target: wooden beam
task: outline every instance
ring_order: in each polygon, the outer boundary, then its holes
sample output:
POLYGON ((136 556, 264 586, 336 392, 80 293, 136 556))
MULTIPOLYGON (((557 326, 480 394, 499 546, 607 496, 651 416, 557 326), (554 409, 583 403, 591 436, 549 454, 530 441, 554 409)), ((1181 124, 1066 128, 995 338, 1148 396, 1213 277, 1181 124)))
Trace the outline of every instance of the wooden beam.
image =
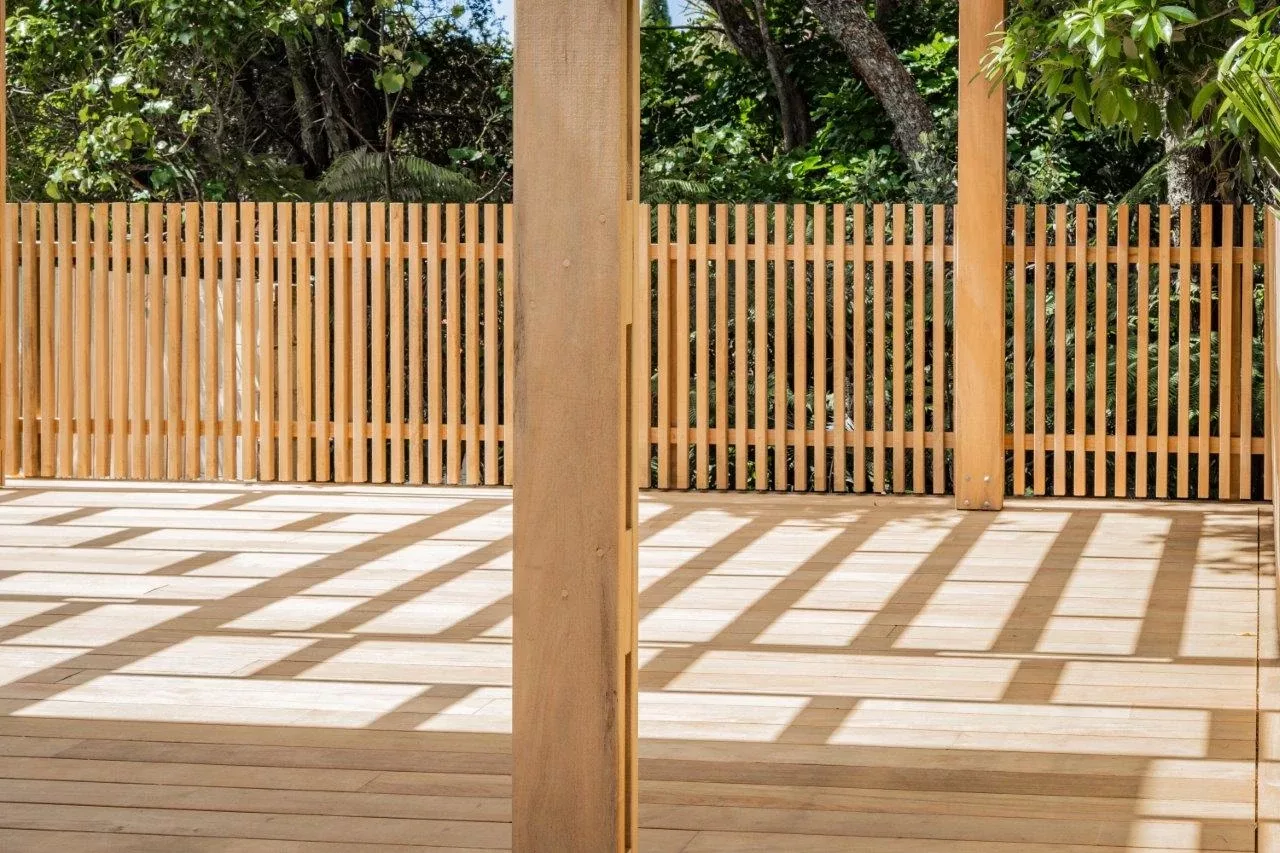
POLYGON ((956 214, 955 359, 956 426, 955 489, 958 508, 996 510, 1003 506, 1005 478, 1004 429, 1004 331, 1006 184, 1006 118, 1004 88, 984 75, 981 63, 1004 16, 1004 0, 966 0, 960 4, 958 199, 956 214))
POLYGON ((625 853, 636 845, 636 564, 637 495, 630 353, 638 180, 638 3, 613 0, 517 0, 515 22, 515 242, 520 275, 515 299, 515 426, 514 595, 513 841, 515 853, 625 853))
MULTIPOLYGON (((0 239, 8 233, 6 227, 7 209, 7 44, 6 29, 3 25, 7 18, 7 0, 0 0, 0 239)), ((10 461, 5 458, 5 430, 11 421, 8 406, 13 402, 8 395, 15 389, 0 389, 0 487, 4 486, 6 468, 10 461)), ((0 299, 0 378, 5 374, 3 361, 7 335, 13 333, 10 328, 18 318, 5 315, 8 305, 0 299)), ((6 275, 10 266, 3 254, 10 249, 6 241, 4 250, 0 252, 0 276, 6 275)), ((7 289, 0 282, 0 294, 7 294, 7 289)))

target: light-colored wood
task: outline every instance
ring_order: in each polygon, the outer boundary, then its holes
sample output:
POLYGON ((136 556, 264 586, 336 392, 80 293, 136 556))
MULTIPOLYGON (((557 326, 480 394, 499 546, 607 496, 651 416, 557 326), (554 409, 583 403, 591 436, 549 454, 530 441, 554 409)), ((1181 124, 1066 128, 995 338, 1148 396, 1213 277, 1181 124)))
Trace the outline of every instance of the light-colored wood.
MULTIPOLYGON (((406 482, 405 457, 406 450, 405 439, 406 349, 408 345, 406 337, 405 206, 397 203, 390 206, 389 212, 388 289, 388 308, 390 332, 387 349, 389 394, 388 416, 390 425, 387 439, 389 459, 388 479, 397 484, 406 482)), ((375 441, 375 454, 378 446, 375 441)))
POLYGON ((877 492, 887 492, 890 486, 886 481, 886 415, 885 392, 887 368, 886 351, 888 344, 885 327, 887 299, 886 294, 886 250, 885 246, 886 212, 884 206, 878 205, 873 209, 872 264, 872 395, 872 432, 873 461, 871 488, 877 492))
POLYGON ((695 443, 695 488, 706 491, 710 485, 710 387, 712 380, 710 373, 710 309, 708 247, 710 237, 708 204, 698 204, 695 208, 695 227, 696 231, 694 251, 695 274, 694 279, 694 352, 695 362, 693 382, 694 388, 695 443))
POLYGON ((787 207, 776 203, 773 207, 773 237, 772 250, 774 309, 774 336, 772 370, 774 378, 773 421, 775 439, 773 443, 772 478, 774 490, 786 492, 789 484, 787 460, 787 439, 786 435, 788 418, 786 369, 788 350, 787 303, 788 277, 785 259, 787 236, 787 207))
POLYGON ((423 207, 420 203, 409 206, 408 217, 409 236, 407 289, 408 293, 408 334, 411 344, 408 355, 408 393, 409 483, 420 484, 425 483, 424 462, 425 403, 424 392, 424 340, 425 305, 423 285, 423 256, 422 249, 423 207))
MULTIPOLYGON (((74 348, 73 279, 71 252, 74 242, 72 228, 72 208, 66 204, 58 204, 57 209, 57 272, 56 295, 58 308, 55 347, 59 354, 57 361, 57 475, 67 477, 72 476, 73 439, 74 435, 73 423, 72 362, 70 355, 74 348)), ((135 359, 135 370, 142 365, 140 340, 135 359)), ((131 277, 139 288, 142 282, 135 277, 131 277)), ((139 458, 141 454, 141 441, 139 441, 139 458)), ((140 313, 140 308, 135 308, 135 313, 140 313)), ((141 424, 137 428, 141 434, 141 424)))
MULTIPOLYGON (((112 203, 110 210, 110 243, 111 287, 110 316, 111 342, 110 441, 110 471, 113 478, 120 479, 125 477, 128 471, 127 463, 128 371, 128 287, 126 246, 128 215, 128 206, 123 203, 112 203)), ((51 207, 46 205, 41 207, 41 232, 48 220, 45 214, 51 207)), ((42 459, 48 445, 42 429, 41 440, 42 459)), ((47 429, 52 439, 52 421, 47 429)), ((42 321, 42 328, 50 328, 49 324, 42 321)), ((41 472, 45 477, 49 475, 42 466, 41 472)), ((45 355, 42 344, 42 364, 45 355)), ((44 303, 44 289, 40 292, 44 303)), ((42 304, 42 316, 46 309, 42 304)), ((52 359, 51 350, 47 355, 52 359)))
POLYGON ((217 451, 218 421, 218 327, 217 323, 218 207, 216 203, 205 202, 200 209, 202 223, 200 315, 200 406, 202 421, 200 428, 200 475, 202 479, 218 480, 217 451))
MULTIPOLYGON (((257 217, 257 206, 251 203, 241 203, 240 210, 238 253, 239 306, 242 323, 239 344, 241 355, 241 398, 240 402, 241 432, 240 444, 241 478, 247 482, 258 479, 257 406, 258 348, 257 337, 256 261, 255 256, 257 217)), ((171 270, 173 254, 172 250, 169 254, 171 270)))
POLYGON ((1073 470, 1072 495, 1086 495, 1088 487, 1088 462, 1085 444, 1088 428, 1088 381, 1090 344, 1089 331, 1088 292, 1089 266, 1085 249, 1089 242, 1089 215, 1087 205, 1080 204, 1075 206, 1074 312, 1073 385, 1072 403, 1073 413, 1073 470))
POLYGON ((901 493, 907 491, 906 478, 906 396, 907 392, 906 375, 907 350, 906 339, 906 288, 905 284, 907 255, 906 248, 906 206, 901 204, 895 204, 892 209, 892 248, 891 255, 893 268, 892 317, 892 354, 893 370, 891 411, 893 428, 892 492, 901 493))
POLYGON ((714 370, 714 431, 716 478, 716 489, 726 490, 730 487, 729 472, 729 430, 728 426, 729 410, 729 354, 728 331, 729 326, 728 221, 728 208, 724 205, 716 205, 715 210, 714 272, 715 276, 715 324, 713 344, 715 353, 714 370))
POLYGON ((866 381, 866 228, 865 205, 854 205, 852 231, 854 240, 853 253, 853 288, 851 299, 853 307, 852 326, 853 357, 852 362, 852 390, 849 397, 854 406, 853 475, 853 491, 862 492, 867 488, 867 463, 866 454, 868 429, 866 396, 867 392, 866 381))
MULTIPOLYGON (((1157 388, 1169 389, 1170 368, 1171 315, 1171 263, 1174 234, 1172 226, 1172 208, 1161 204, 1159 228, 1160 237, 1157 305, 1158 321, 1156 353, 1157 357, 1157 388)), ((1155 497, 1162 499, 1169 497, 1170 403, 1170 393, 1157 394, 1156 477, 1155 497)))
MULTIPOLYGON (((19 216, 17 206, 6 202, 0 209, 4 213, 0 229, 4 242, 4 252, 0 260, 0 294, 0 338, 3 344, 3 353, 0 357, 0 374, 3 378, 3 386, 0 390, 0 449, 0 477, 17 474, 22 470, 22 459, 19 452, 19 426, 22 413, 19 395, 19 345, 21 333, 19 262, 21 251, 19 236, 19 216)), ((0 36, 1 50, 4 37, 0 36)))
MULTIPOLYGON (((1046 454, 1047 438, 1046 384, 1048 361, 1047 341, 1048 335, 1047 288, 1048 251, 1047 238, 1048 209, 1046 205, 1036 205, 1033 214, 1034 243, 1033 304, 1033 365, 1032 372, 1033 394, 1033 466, 1032 487, 1036 495, 1047 494, 1046 480, 1047 466, 1046 454)), ((1055 312, 1055 325, 1062 320, 1055 312)))
MULTIPOLYGON (((1235 373, 1238 368, 1235 342, 1240 323, 1240 314, 1236 295, 1234 260, 1224 258, 1218 265, 1218 355, 1217 360, 1218 410, 1218 434, 1221 439, 1239 435, 1238 425, 1233 429, 1234 417, 1238 408, 1234 388, 1235 373)), ((1223 441, 1218 460, 1217 497, 1222 500, 1234 499, 1238 476, 1233 470, 1233 454, 1230 441, 1223 441)), ((1234 208, 1225 205, 1220 211, 1222 218, 1220 232, 1222 246, 1234 246, 1234 208)))
POLYGON ((1063 496, 1069 493, 1070 487, 1067 475, 1067 444, 1068 424, 1067 395, 1068 383, 1067 360, 1067 339, 1069 278, 1068 261, 1068 221, 1066 205, 1059 204, 1054 207, 1054 280, 1053 289, 1054 311, 1054 372, 1053 419, 1054 423, 1053 454, 1054 462, 1053 471, 1054 495, 1063 496))
MULTIPOLYGON (((351 480, 356 483, 369 483, 369 461, 368 426, 370 418, 369 395, 368 355, 370 347, 368 334, 369 324, 369 285, 368 248, 370 209, 363 205, 353 205, 351 226, 352 248, 349 275, 350 301, 350 354, 351 452, 351 480)), ((381 382, 384 377, 378 377, 376 381, 381 382)))
MULTIPOLYGON (((484 209, 484 238, 483 249, 484 283, 483 321, 484 372, 483 376, 484 398, 483 420, 484 424, 484 484, 489 485, 500 485, 498 427, 501 420, 499 405, 499 385, 501 374, 498 354, 501 334, 501 315, 498 300, 498 207, 488 204, 484 209)), ((647 211, 640 219, 643 224, 648 222, 647 211)), ((648 247, 647 232, 643 244, 648 247)), ((642 269, 648 271, 647 260, 642 269)), ((648 349, 640 350, 647 355, 648 349)), ((420 339, 420 334, 412 340, 420 339)), ((647 292, 647 277, 645 283, 647 292)))
MULTIPOLYGON (((146 205, 135 203, 129 207, 128 262, 127 269, 130 313, 129 324, 129 478, 142 479, 146 475, 147 456, 145 420, 146 416, 146 386, 142 379, 146 374, 146 328, 145 279, 142 273, 144 261, 145 217, 146 205)), ((71 244, 66 237, 60 237, 59 254, 65 253, 68 264, 71 244)))
POLYGON ((812 315, 813 337, 812 358, 812 398, 814 441, 813 448, 814 490, 825 493, 828 489, 827 435, 830 428, 827 406, 826 366, 829 362, 827 352, 827 285, 826 206, 816 206, 812 212, 814 253, 812 315))
POLYGON ((429 433, 427 483, 436 484, 443 482, 444 464, 443 400, 442 379, 444 366, 443 333, 441 258, 440 250, 442 207, 432 204, 428 208, 427 240, 427 350, 426 361, 428 410, 427 425, 429 433))
MULTIPOLYGON (((1210 412, 1212 401, 1212 338, 1210 331, 1213 321, 1213 262, 1204 254, 1199 267, 1200 305, 1198 345, 1196 349, 1199 379, 1197 415, 1201 452, 1197 453, 1196 497, 1205 498, 1210 497, 1210 454, 1204 451, 1208 444, 1211 431, 1210 412)), ((1210 205, 1201 205, 1199 212, 1199 242, 1202 247, 1212 246, 1213 242, 1214 211, 1210 205)), ((1191 375, 1187 373, 1183 375, 1184 381, 1188 381, 1191 375)))
POLYGON ((460 482, 462 458, 462 399, 463 389, 462 356, 464 321, 461 315, 460 236, 461 209, 458 204, 446 205, 445 262, 445 346, 448 354, 445 360, 446 376, 445 386, 446 476, 449 483, 460 482))
POLYGON ((925 307, 927 303, 925 291, 926 272, 925 261, 925 237, 927 226, 924 205, 914 205, 912 211, 911 275, 912 280, 911 301, 911 376, 912 384, 911 399, 912 491, 918 494, 926 494, 925 437, 925 414, 927 406, 925 395, 925 367, 926 359, 925 336, 925 307))
MULTIPOLYGON (((221 390, 221 459, 220 480, 233 481, 240 477, 236 446, 236 434, 238 391, 240 384, 239 313, 237 302, 236 242, 237 238, 236 206, 223 203, 220 207, 221 222, 219 287, 221 334, 221 390)), ((153 226, 149 264, 152 284, 150 350, 157 354, 161 348, 160 300, 163 294, 158 273, 160 267, 158 238, 161 228, 153 226)), ((159 397, 159 359, 153 354, 153 364, 157 369, 152 401, 152 424, 157 423, 162 413, 159 397)), ((152 437, 152 470, 160 470, 159 443, 152 437)), ((159 209, 153 205, 152 210, 159 214, 159 209)))
POLYGON ((793 351, 792 374, 792 436, 796 437, 791 445, 793 491, 804 492, 809 490, 808 435, 808 314, 808 265, 799 257, 801 248, 807 243, 808 218, 806 205, 793 205, 791 221, 792 241, 796 251, 791 270, 792 290, 792 341, 793 351))
POLYGON ((465 355, 464 359, 465 373, 465 483, 476 484, 480 482, 482 454, 480 446, 480 373, 479 366, 481 346, 480 337, 480 289, 478 264, 480 239, 479 234, 480 224, 478 206, 470 203, 465 210, 466 247, 465 252, 465 355))
POLYGON ((679 204, 676 209, 676 297, 674 309, 675 315, 675 407, 674 420, 677 435, 675 449, 675 488, 687 490, 690 486, 690 455, 689 428, 691 424, 690 398, 691 350, 690 346, 691 326, 690 250, 689 211, 687 204, 679 204))
MULTIPOLYGON (((92 414, 95 430, 92 473, 95 479, 105 479, 109 470, 109 432, 107 426, 109 419, 109 391, 110 315, 108 251, 110 237, 108 206, 100 203, 93 207, 93 287, 94 291, 93 308, 92 384, 91 395, 92 414)), ((23 240, 34 239, 34 234, 27 229, 27 207, 23 206, 23 240)), ((29 244, 24 244, 21 252, 24 270, 28 270, 29 244)), ((25 402, 23 431, 25 460, 25 442, 31 421, 26 419, 25 402)), ((24 361, 23 381, 26 391, 31 391, 30 377, 26 374, 24 361)), ((24 295, 33 283, 28 276, 23 282, 24 295)), ((24 346, 27 325, 24 320, 23 329, 24 346)), ((24 352, 31 353, 29 346, 24 352)), ((34 470, 28 465, 26 471, 34 470)), ((24 302, 24 312, 28 309, 24 302)))
POLYGON ((1238 428, 1236 432, 1241 440, 1241 450, 1238 461, 1239 473, 1237 498, 1248 499, 1253 496, 1253 455, 1245 448, 1253 439, 1253 401, 1255 385, 1255 368, 1254 343, 1256 331, 1255 312, 1256 308, 1255 233, 1256 211, 1252 205, 1245 205, 1242 211, 1241 222, 1243 257, 1240 272, 1240 297, 1237 303, 1240 320, 1237 358, 1239 373, 1237 394, 1239 401, 1238 428))
POLYGON ((1124 449, 1128 442, 1129 317, 1129 293, 1130 271, 1128 262, 1130 234, 1130 207, 1123 204, 1116 208, 1116 246, 1119 257, 1124 259, 1117 262, 1115 285, 1116 313, 1115 333, 1114 404, 1114 428, 1110 431, 1117 437, 1117 449, 1112 459, 1115 475, 1113 495, 1121 498, 1129 496, 1128 452, 1124 449))
MULTIPOLYGON (((352 470, 352 447, 349 427, 353 419, 351 396, 351 374, 348 368, 351 349, 351 330, 350 307, 352 302, 349 260, 335 255, 333 262, 333 372, 334 396, 334 480, 339 483, 351 482, 352 470)), ((333 205, 333 228, 335 240, 342 245, 348 240, 350 224, 350 209, 344 202, 333 205)))
MULTIPOLYGON (((1097 205, 1095 217, 1096 246, 1099 250, 1099 258, 1094 265, 1094 295, 1093 327, 1094 361, 1093 368, 1094 390, 1094 435, 1098 437, 1107 435, 1107 407, 1109 387, 1108 350, 1109 271, 1104 252, 1109 242, 1110 211, 1107 205, 1097 205)), ((1108 496, 1107 469, 1107 460, 1105 452, 1094 452, 1093 457, 1094 467, 1092 496, 1099 497, 1108 496)))
POLYGON ((832 251, 834 255, 832 285, 832 345, 830 359, 832 367, 832 450, 833 462, 832 485, 835 491, 842 493, 848 491, 848 452, 846 432, 849 418, 848 339, 847 274, 846 254, 848 219, 846 205, 838 204, 833 208, 832 251))
POLYGON ((667 203, 656 206, 656 239, 662 253, 656 263, 657 361, 656 381, 657 393, 657 423, 663 434, 657 445, 657 469, 656 482, 659 489, 671 489, 673 460, 670 433, 673 426, 673 398, 674 376, 678 371, 673 365, 673 336, 674 315, 680 309, 673 296, 673 264, 663 259, 670 244, 671 211, 667 203))
POLYGON ((1177 423, 1178 444, 1176 482, 1177 498, 1187 498, 1190 494, 1190 454, 1189 445, 1191 429, 1190 415, 1191 367, 1191 305, 1192 269, 1189 259, 1195 233, 1191 205, 1180 206, 1178 226, 1180 263, 1177 284, 1178 320, 1178 378, 1177 423))
MULTIPOLYGON (((932 256, 931 260, 933 313, 932 322, 932 359, 933 385, 931 399, 933 411, 932 470, 932 494, 948 493, 946 446, 947 416, 948 412, 947 397, 949 360, 946 342, 947 297, 946 286, 946 267, 944 259, 945 237, 947 230, 947 215, 945 206, 935 205, 932 210, 932 256)), ((861 339, 857 344, 861 350, 861 339)))
POLYGON ((276 394, 275 407, 278 429, 276 479, 283 482, 291 481, 295 475, 295 441, 293 437, 294 379, 295 360, 293 351, 295 338, 294 307, 296 281, 293 263, 295 241, 293 230, 293 208, 290 203, 277 204, 274 299, 276 304, 276 394))
POLYGON ((504 280, 503 299, 504 332, 503 342, 504 446, 503 484, 509 486, 514 483, 515 461, 513 450, 517 413, 515 409, 515 386, 514 379, 515 361, 514 307, 519 284, 518 279, 518 254, 514 249, 514 206, 506 203, 503 207, 504 259, 503 276, 504 280))
MULTIPOLYGON (((295 400, 295 422, 301 426, 309 426, 319 421, 313 415, 314 402, 313 361, 316 332, 313 317, 317 292, 316 278, 312 270, 313 235, 312 230, 312 208, 307 205, 297 205, 295 217, 296 238, 295 259, 296 269, 294 283, 296 304, 295 361, 296 373, 295 400)), ((309 438, 299 435, 295 443, 296 477, 299 482, 310 482, 313 478, 313 458, 321 445, 318 440, 314 448, 309 438)))
MULTIPOLYGON (((753 258, 755 315, 753 342, 753 358, 755 385, 753 399, 755 439, 754 457, 755 471, 755 487, 757 491, 766 491, 770 488, 769 447, 767 441, 769 415, 768 306, 769 291, 768 268, 768 209, 764 204, 753 205, 753 258)), ((660 391, 659 406, 664 398, 660 391)), ((660 387, 663 380, 659 376, 660 387)))
MULTIPOLYGON (((734 400, 733 428, 734 468, 734 488, 738 491, 748 490, 749 447, 747 441, 749 393, 748 388, 748 368, 749 334, 747 305, 749 300, 747 243, 749 226, 746 205, 740 204, 734 206, 733 223, 734 231, 733 264, 734 273, 733 294, 734 321, 733 326, 733 342, 734 364, 733 372, 734 400)), ((649 302, 646 298, 636 318, 640 328, 649 329, 649 302)), ((639 389, 645 396, 640 398, 646 415, 641 422, 642 428, 649 424, 648 407, 644 402, 648 395, 648 372, 646 372, 644 389, 639 389)), ((649 261, 646 253, 641 266, 645 277, 641 279, 641 285, 648 294, 649 261)), ((642 208, 641 223, 649 223, 648 206, 642 208)), ((644 337, 645 346, 641 350, 647 363, 649 350, 647 337, 644 337)), ((646 236, 642 235, 645 250, 649 244, 646 236)), ((641 484, 647 484, 648 478, 642 475, 641 484)), ((648 452, 643 457, 647 467, 648 452)))
POLYGON ((1151 206, 1142 205, 1138 210, 1137 306, 1135 391, 1137 451, 1135 457, 1135 492, 1137 497, 1151 497, 1148 451, 1150 440, 1150 331, 1151 327, 1150 296, 1151 277, 1150 273, 1151 253, 1151 206))
POLYGON ((369 401, 369 481, 376 484, 385 483, 387 479, 387 445, 388 389, 389 379, 387 370, 388 328, 387 223, 388 213, 386 203, 372 203, 369 210, 371 230, 369 248, 369 351, 368 391, 369 401))
MULTIPOLYGON (((662 494, 644 499, 643 574, 656 580, 641 631, 640 751, 645 761, 638 849, 651 853, 843 853, 852 849, 892 853, 1121 853, 1125 851, 1267 851, 1265 834, 1255 845, 1255 806, 1271 808, 1265 720, 1273 661, 1257 658, 1258 632, 1275 630, 1258 507, 1109 501, 1010 501, 1007 512, 977 526, 937 499, 855 497, 662 494), (692 572, 695 586, 675 596, 655 593, 692 572), (962 559, 967 587, 944 582, 962 559)), ((0 578, 5 643, 0 732, 0 848, 271 853, 278 851, 508 850, 511 844, 511 573, 487 561, 509 549, 511 496, 502 490, 21 484, 3 510, 7 557, 16 549, 49 571, 0 578), (175 551, 74 546, 105 522, 142 545, 181 540, 209 563, 196 574, 136 574, 178 564, 175 551), (370 582, 358 563, 411 544, 407 574, 335 603, 335 582, 370 582), (439 586, 421 586, 421 563, 455 535, 476 546, 481 559, 434 569, 439 586), (351 528, 410 526, 364 537, 315 529, 263 536, 318 511, 351 528), (271 577, 234 579, 219 560, 228 544, 271 577), (312 556, 305 564, 269 548, 284 539, 312 556), (163 580, 170 587, 134 602, 128 593, 163 580), (113 601, 85 602, 88 585, 113 601), (289 618, 314 625, 290 631, 289 618)))
MULTIPOLYGON (((38 278, 37 336, 38 340, 37 370, 39 379, 38 468, 41 477, 53 477, 56 470, 55 425, 56 421, 55 310, 55 206, 49 202, 38 205, 38 232, 42 241, 39 250, 39 258, 33 269, 38 278)), ((118 297, 120 312, 116 321, 122 353, 127 353, 126 297, 122 294, 118 297)), ((124 377, 127 369, 121 354, 114 380, 117 392, 123 399, 127 391, 124 377)), ((121 437, 120 447, 124 448, 124 418, 122 414, 114 421, 121 437)), ((125 476, 123 453, 117 476, 125 476)), ((123 289, 125 276, 120 272, 117 286, 123 289)), ((116 254, 114 263, 120 265, 122 252, 116 254)), ((119 412, 127 411, 122 405, 119 412)))
MULTIPOLYGON (((277 280, 276 204, 265 203, 258 206, 258 270, 254 280, 257 302, 258 338, 258 416, 260 428, 258 479, 262 481, 275 481, 277 477, 277 346, 281 343, 277 318, 276 284, 277 280)), ((353 316, 363 319, 366 315, 362 305, 358 310, 353 305, 353 316)), ((363 387, 352 394, 355 400, 364 400, 363 387)), ((364 375, 363 364, 360 360, 358 369, 360 377, 364 375)), ((356 247, 362 245, 362 239, 355 242, 356 247)), ((360 453, 356 455, 357 460, 364 459, 360 453)), ((363 288, 357 287, 357 291, 363 295, 363 288)), ((356 340, 363 340, 362 334, 356 340)))
MULTIPOLYGON (((521 280, 516 306, 519 497, 514 506, 514 638, 512 847, 520 853, 627 853, 638 850, 637 506, 633 342, 639 177, 639 6, 594 0, 518 1, 515 16, 518 51, 515 58, 516 242, 521 280)), ((699 370, 700 390, 706 389, 705 354, 699 370)), ((699 322, 700 353, 705 353, 705 322, 699 322)), ((699 292, 704 291, 705 264, 699 264, 699 292)))
MULTIPOLYGON (((76 255, 74 275, 75 313, 74 328, 74 385, 75 453, 74 476, 83 479, 90 476, 92 447, 91 400, 92 373, 91 369, 92 321, 92 266, 90 250, 91 209, 89 205, 77 205, 75 213, 75 238, 76 255)), ((7 282, 0 283, 0 314, 10 318, 17 315, 9 312, 11 304, 7 282)), ((15 329, 0 330, 0 339, 7 341, 16 340, 15 329)), ((10 364, 16 365, 16 358, 6 350, 4 357, 6 369, 10 364)), ((0 396, 5 401, 12 401, 11 391, 7 390, 0 396)), ((16 256, 16 247, 6 243, 6 251, 16 256)), ((6 421, 3 428, 8 431, 11 425, 6 421)), ((5 466, 0 463, 0 475, 5 466)), ((0 264, 8 265, 6 261, 0 260, 0 264)), ((16 388, 16 382, 8 388, 16 388)))
MULTIPOLYGON (((1027 212, 1024 205, 1018 204, 1013 207, 1013 229, 1015 253, 1012 272, 1013 303, 1012 396, 1013 449, 1012 464, 1013 496, 1026 494, 1027 449, 1025 445, 1027 400, 1026 357, 1027 344, 1026 331, 1028 318, 1026 303, 1027 267, 1026 250, 1027 246, 1026 223, 1027 212)), ((1037 315, 1036 320, 1043 319, 1037 315)))
POLYGON ((959 7, 958 196, 955 239, 960 258, 956 268, 955 307, 955 425, 958 438, 955 459, 957 507, 998 510, 1003 504, 1005 461, 1004 438, 1004 336, 991 331, 1004 329, 1005 311, 1006 124, 1004 83, 990 80, 983 70, 984 57, 1001 29, 1005 10, 1004 0, 970 0, 959 7))

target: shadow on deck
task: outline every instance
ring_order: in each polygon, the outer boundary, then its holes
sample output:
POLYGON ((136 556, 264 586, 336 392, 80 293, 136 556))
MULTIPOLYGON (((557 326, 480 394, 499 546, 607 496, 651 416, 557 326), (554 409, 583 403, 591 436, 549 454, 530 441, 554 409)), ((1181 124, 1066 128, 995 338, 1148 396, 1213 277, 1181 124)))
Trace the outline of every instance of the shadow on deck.
MULTIPOLYGON (((1133 850, 1280 850, 1275 601, 1267 512, 1254 505, 1019 500, 1000 514, 957 514, 945 501, 855 497, 650 494, 642 504, 641 699, 642 850, 646 853, 978 853, 1067 853, 1133 850)), ((506 491, 116 485, 25 483, 0 496, 0 850, 221 851, 501 850, 509 847, 511 501, 506 491)))

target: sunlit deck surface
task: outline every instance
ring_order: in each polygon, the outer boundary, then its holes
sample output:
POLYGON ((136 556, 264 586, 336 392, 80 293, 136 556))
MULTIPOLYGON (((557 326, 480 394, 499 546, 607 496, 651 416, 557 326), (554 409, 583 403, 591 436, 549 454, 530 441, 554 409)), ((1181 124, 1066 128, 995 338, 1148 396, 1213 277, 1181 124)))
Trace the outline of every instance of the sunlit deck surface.
MULTIPOLYGON (((1000 514, 956 514, 944 500, 649 494, 642 503, 641 841, 643 853, 977 853, 1096 853, 1115 850, 1280 851, 1280 732, 1273 624, 1274 588, 1266 506, 1122 502, 1017 502, 1000 514)), ((0 490, 0 851, 283 852, 287 851, 502 850, 510 846, 511 502, 507 491, 313 488, 155 487, 28 483, 0 490)))

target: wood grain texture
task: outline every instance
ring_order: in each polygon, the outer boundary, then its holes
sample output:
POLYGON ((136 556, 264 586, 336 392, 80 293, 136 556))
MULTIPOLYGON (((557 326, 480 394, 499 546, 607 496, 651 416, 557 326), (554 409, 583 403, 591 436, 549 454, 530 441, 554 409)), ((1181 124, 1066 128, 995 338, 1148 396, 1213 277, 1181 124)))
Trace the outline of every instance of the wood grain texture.
MULTIPOLYGON (((514 512, 514 548, 513 849, 526 853, 593 853, 637 850, 637 520, 632 357, 635 257, 639 176, 639 8, 633 4, 519 0, 516 13, 515 122, 517 223, 515 243, 522 277, 515 303, 518 499, 514 512)), ((699 368, 699 427, 705 428, 706 354, 699 368)), ((698 457, 706 461, 705 434, 700 431, 698 457)), ((704 342, 705 314, 699 317, 699 341, 704 342)), ((705 211, 698 211, 699 231, 705 234, 705 211)), ((700 264, 699 291, 705 291, 705 269, 700 264)))

